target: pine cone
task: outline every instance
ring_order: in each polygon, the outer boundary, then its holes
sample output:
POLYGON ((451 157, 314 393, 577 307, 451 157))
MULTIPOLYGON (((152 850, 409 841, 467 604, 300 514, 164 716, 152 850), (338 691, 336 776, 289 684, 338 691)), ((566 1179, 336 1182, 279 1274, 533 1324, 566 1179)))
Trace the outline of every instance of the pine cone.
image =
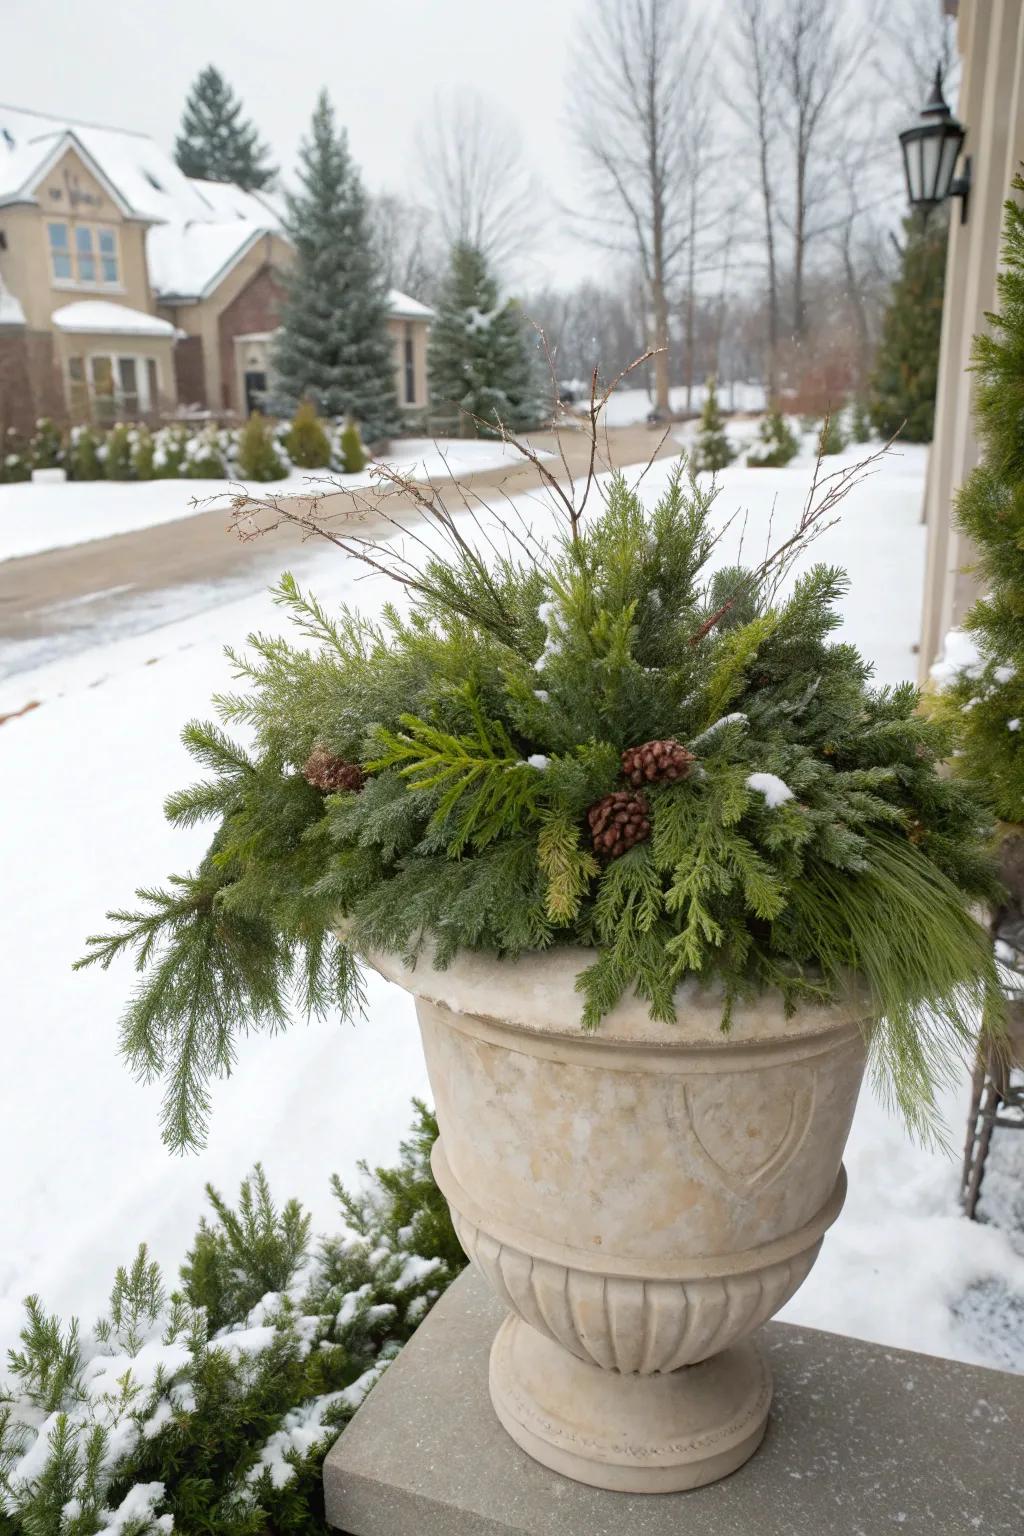
POLYGON ((617 858, 639 843, 649 838, 651 829, 648 804, 644 796, 627 791, 616 791, 605 796, 588 809, 587 816, 595 852, 609 858, 617 858))
POLYGON ((685 746, 672 738, 661 740, 654 740, 625 750, 621 757, 622 771, 631 784, 638 788, 647 783, 660 782, 674 782, 688 776, 696 759, 685 746))
POLYGON ((360 766, 332 754, 324 746, 315 746, 301 771, 309 784, 325 793, 334 793, 344 790, 360 792, 366 779, 360 766))

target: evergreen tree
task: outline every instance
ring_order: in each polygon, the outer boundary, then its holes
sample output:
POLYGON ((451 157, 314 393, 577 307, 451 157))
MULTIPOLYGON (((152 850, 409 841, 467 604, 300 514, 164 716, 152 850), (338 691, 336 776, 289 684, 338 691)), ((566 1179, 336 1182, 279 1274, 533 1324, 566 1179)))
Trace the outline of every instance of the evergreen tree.
POLYGON ((276 176, 276 169, 268 161, 269 149, 260 140, 255 126, 242 117, 242 106, 221 74, 212 64, 200 72, 187 97, 180 133, 176 141, 175 156, 178 166, 187 176, 235 184, 249 191, 266 188, 276 176))
POLYGON ((79 425, 71 428, 67 461, 68 472, 71 479, 81 481, 92 481, 104 478, 104 469, 100 449, 100 440, 96 433, 87 425, 79 425))
POLYGON ((714 472, 727 466, 734 459, 734 451, 726 434, 724 420, 717 401, 716 379, 712 376, 707 382, 705 399, 702 411, 700 428, 692 458, 695 469, 714 472))
POLYGON ((516 302, 500 300, 497 283, 482 253, 470 244, 458 243, 453 248, 430 338, 428 366, 433 414, 462 435, 494 435, 499 423, 514 431, 537 428, 551 412, 544 401, 535 346, 516 302))
POLYGON ((775 405, 762 420, 759 432, 759 441, 747 459, 747 467, 781 467, 789 463, 799 450, 797 440, 781 411, 775 405))
POLYGON ((312 121, 311 133, 300 149, 299 194, 288 196, 288 230, 295 252, 274 359, 275 393, 292 409, 307 395, 324 415, 354 417, 370 440, 387 436, 399 426, 392 344, 387 329, 387 282, 377 258, 369 210, 359 174, 350 157, 344 130, 338 131, 327 92, 321 93, 312 121))
POLYGON ((863 395, 858 395, 854 401, 850 416, 850 441, 857 443, 863 443, 869 441, 871 437, 871 423, 868 404, 863 395))
MULTIPOLYGON (((1024 376, 1024 210, 1011 200, 1005 204, 1003 259, 998 281, 999 313, 988 315, 991 331, 976 337, 972 356, 976 376, 975 419, 984 457, 957 494, 956 520, 975 546, 983 593, 967 615, 966 626, 974 635, 981 655, 962 671, 943 704, 960 728, 962 754, 955 764, 983 787, 998 817, 1009 823, 1024 823, 1024 431, 1019 406, 1021 380, 1024 376)), ((1024 195, 1024 179, 1017 175, 1012 189, 1024 195)))
POLYGON ((923 223, 919 215, 908 216, 901 266, 884 319, 874 375, 871 382, 871 420, 884 439, 900 432, 905 441, 928 442, 932 440, 938 369, 946 251, 946 223, 934 217, 923 223))

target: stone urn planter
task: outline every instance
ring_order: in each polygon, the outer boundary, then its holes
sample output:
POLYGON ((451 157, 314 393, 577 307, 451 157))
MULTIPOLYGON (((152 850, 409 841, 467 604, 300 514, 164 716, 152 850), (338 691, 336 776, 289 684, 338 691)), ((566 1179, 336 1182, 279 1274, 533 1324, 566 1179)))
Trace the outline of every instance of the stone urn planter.
POLYGON ((756 1450, 765 1430, 772 1390, 767 1365, 752 1334, 793 1295, 813 1265, 826 1230, 840 1212, 846 1188, 841 1160, 864 1070, 867 1011, 863 1005, 801 1010, 787 1020, 778 996, 736 1009, 729 1034, 722 1034, 720 999, 687 986, 678 993, 678 1023, 653 1023, 643 1001, 623 1001, 595 1033, 583 1033, 575 979, 591 958, 584 950, 563 948, 506 961, 464 952, 447 971, 436 971, 425 954, 413 970, 395 956, 366 956, 379 972, 414 994, 440 1130, 432 1165, 463 1246, 509 1311, 490 1353, 490 1395, 499 1419, 516 1443, 549 1468, 597 1487, 632 1492, 665 1492, 697 1487, 734 1471, 756 1450))

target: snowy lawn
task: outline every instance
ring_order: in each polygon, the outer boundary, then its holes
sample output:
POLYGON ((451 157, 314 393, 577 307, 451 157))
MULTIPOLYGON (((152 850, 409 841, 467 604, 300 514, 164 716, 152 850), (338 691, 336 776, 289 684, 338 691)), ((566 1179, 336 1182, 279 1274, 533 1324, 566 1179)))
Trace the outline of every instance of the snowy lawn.
MULTIPOLYGON (((173 831, 162 822, 161 799, 195 776, 177 737, 185 719, 204 712, 209 693, 229 683, 221 648, 257 626, 278 630, 282 617, 264 595, 252 595, 12 677, 0 687, 0 714, 38 699, 39 707, 0 728, 0 866, 5 874, 0 1160, 5 1169, 0 1260, 0 1350, 16 1337, 24 1294, 38 1290, 49 1307, 96 1316, 114 1271, 144 1238, 162 1264, 172 1270, 192 1235, 207 1178, 230 1195, 254 1160, 261 1159, 278 1196, 295 1194, 308 1204, 321 1231, 338 1225, 326 1183, 331 1170, 351 1180, 357 1158, 390 1159, 409 1120, 409 1096, 428 1092, 411 1003, 401 992, 371 977, 369 1018, 357 1027, 300 1024, 285 1038, 243 1041, 234 1077, 217 1085, 210 1147, 199 1158, 171 1158, 157 1134, 157 1090, 133 1084, 117 1057, 117 1017, 132 980, 129 968, 72 975, 69 968, 108 907, 128 901, 134 888, 192 864, 205 844, 206 830, 173 831)), ((1024 1308, 1024 1259, 1002 1230, 967 1224, 956 1212, 957 1163, 914 1147, 865 1088, 847 1156, 851 1196, 813 1274, 784 1314, 788 1319, 874 1338, 888 1344, 1024 1368, 1014 1310, 1024 1308)), ((844 634, 874 658, 882 683, 914 675, 925 544, 919 518, 926 454, 909 448, 850 498, 842 523, 821 537, 814 555, 848 565, 855 584, 844 605, 844 634)), ((762 549, 773 508, 775 533, 790 526, 807 492, 807 469, 726 471, 721 514, 746 506, 746 554, 762 549)), ((383 586, 360 580, 334 551, 307 555, 301 574, 329 604, 348 595, 367 608, 385 598, 383 586)), ((953 1142, 960 1143, 967 1093, 962 1082, 946 1096, 953 1142)), ((734 559, 743 518, 737 519, 717 554, 734 559)), ((654 495, 669 469, 659 462, 645 476, 645 493, 654 495)), ((536 502, 524 502, 539 527, 547 520, 536 502)))
MULTIPOLYGON (((67 483, 59 485, 23 483, 0 485, 0 560, 93 540, 190 517, 209 509, 208 500, 232 490, 232 481, 167 479, 133 483, 100 481, 67 483)), ((385 462, 417 480, 446 478, 449 471, 457 477, 518 462, 518 456, 501 443, 486 440, 402 439, 393 441, 385 462)), ((329 472, 293 470, 286 479, 257 487, 260 493, 316 491, 329 472)), ((355 489, 371 483, 370 468, 357 475, 330 475, 335 484, 355 489)))
MULTIPOLYGON (((628 426, 646 422, 653 407, 652 399, 646 388, 626 388, 617 390, 610 398, 604 414, 608 426, 628 426)), ((752 411, 765 410, 764 390, 761 385, 738 382, 732 385, 721 385, 718 390, 719 405, 722 410, 752 411)), ((675 386, 670 391, 670 404, 673 412, 683 412, 687 406, 685 386, 675 386)), ((705 387, 703 383, 693 385, 690 398, 690 410, 699 411, 704 403, 705 387)))

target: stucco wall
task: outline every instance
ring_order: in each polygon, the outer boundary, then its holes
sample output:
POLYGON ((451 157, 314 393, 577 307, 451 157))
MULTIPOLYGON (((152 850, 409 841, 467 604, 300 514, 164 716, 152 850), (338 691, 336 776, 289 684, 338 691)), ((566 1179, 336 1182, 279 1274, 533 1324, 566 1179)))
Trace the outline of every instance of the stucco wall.
POLYGON ((957 114, 968 129, 964 152, 972 157, 972 183, 966 225, 960 222, 959 203, 954 204, 950 230, 934 440, 930 456, 925 502, 928 544, 920 655, 922 681, 941 648, 946 630, 959 623, 976 592, 975 582, 963 568, 971 562, 971 547, 952 524, 953 495, 979 459, 971 412, 972 377, 968 371, 973 335, 986 327, 985 312, 995 307, 1002 210, 1013 176, 1024 156, 1024 7, 1019 0, 961 0, 957 35, 964 66, 957 114))
POLYGON ((101 298, 147 312, 154 310, 145 257, 145 223, 126 220, 104 186, 94 177, 74 151, 69 149, 35 189, 36 204, 0 209, 0 227, 6 235, 7 251, 0 251, 0 275, 22 304, 29 328, 45 328, 54 310, 82 299, 101 298), (73 279, 55 280, 51 273, 47 225, 53 219, 70 225, 72 245, 77 222, 115 228, 119 247, 119 280, 117 284, 81 283, 73 279))

